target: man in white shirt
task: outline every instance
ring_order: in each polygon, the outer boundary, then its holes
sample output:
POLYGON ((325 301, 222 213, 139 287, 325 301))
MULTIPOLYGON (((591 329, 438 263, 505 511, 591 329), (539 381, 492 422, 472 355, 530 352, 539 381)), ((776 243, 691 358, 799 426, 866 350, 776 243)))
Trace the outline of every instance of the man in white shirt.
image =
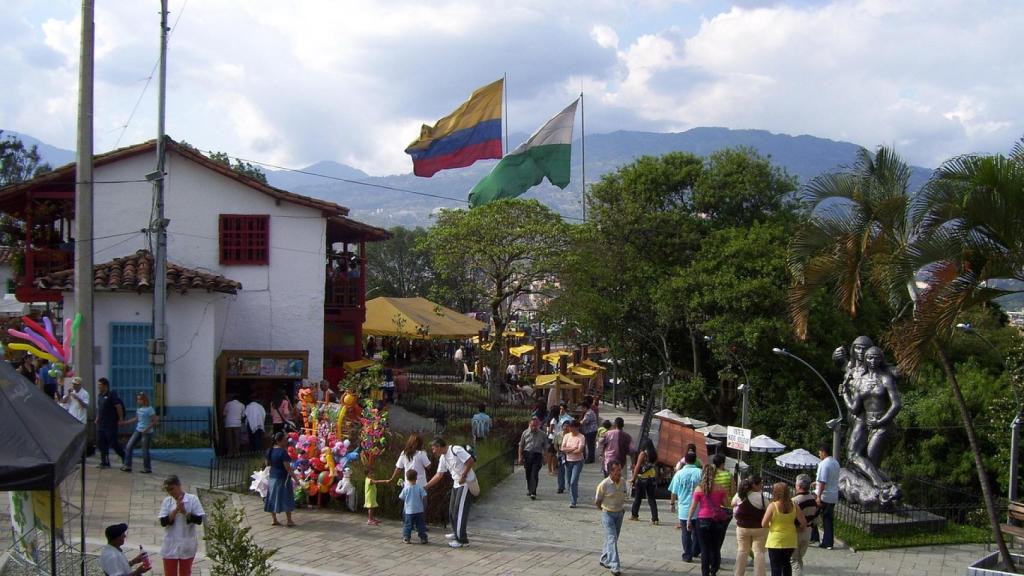
POLYGON ((267 413, 264 407, 256 400, 252 400, 245 408, 244 413, 249 439, 249 450, 262 451, 262 440, 267 413))
POLYGON ((126 540, 127 524, 122 523, 109 526, 105 529, 105 535, 108 543, 101 549, 100 562, 103 572, 108 576, 138 576, 150 570, 149 564, 144 553, 140 554, 129 561, 121 549, 126 540), (140 565, 133 570, 130 566, 140 565))
POLYGON ((454 531, 446 536, 449 540, 448 547, 459 548, 469 545, 466 525, 471 500, 470 495, 471 490, 478 494, 480 489, 473 468, 476 460, 463 448, 455 445, 449 446, 443 438, 437 437, 431 442, 431 450, 439 460, 436 474, 425 487, 429 492, 430 488, 440 482, 446 473, 450 474, 453 480, 453 488, 450 496, 449 515, 454 531))
POLYGON ((224 419, 224 424, 227 448, 227 454, 232 455, 238 455, 239 437, 242 425, 242 418, 245 411, 245 407, 236 397, 232 397, 225 405, 222 412, 224 419))
POLYGON ((831 448, 823 443, 819 449, 819 456, 822 461, 818 464, 816 479, 817 483, 816 498, 822 520, 822 533, 819 548, 832 549, 834 543, 833 514, 835 506, 839 499, 839 486, 840 464, 831 454, 831 448))
POLYGON ((80 377, 73 377, 71 380, 71 387, 67 388, 61 402, 69 413, 78 420, 84 424, 86 421, 90 397, 87 391, 82 388, 82 381, 80 377))

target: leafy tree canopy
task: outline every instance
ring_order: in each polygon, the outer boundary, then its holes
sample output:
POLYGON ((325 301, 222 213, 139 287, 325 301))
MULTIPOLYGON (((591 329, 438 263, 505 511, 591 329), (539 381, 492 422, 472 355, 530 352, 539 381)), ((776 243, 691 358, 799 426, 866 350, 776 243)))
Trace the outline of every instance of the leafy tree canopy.
POLYGON ((429 253, 417 247, 417 243, 426 236, 427 231, 419 227, 412 229, 401 227, 390 228, 391 238, 385 241, 369 243, 366 248, 367 270, 367 295, 375 297, 382 296, 400 297, 429 296, 435 275, 431 265, 429 253))
POLYGON ((24 181, 51 170, 50 165, 42 161, 36 145, 28 147, 16 136, 12 135, 4 136, 4 132, 0 129, 0 187, 24 181))

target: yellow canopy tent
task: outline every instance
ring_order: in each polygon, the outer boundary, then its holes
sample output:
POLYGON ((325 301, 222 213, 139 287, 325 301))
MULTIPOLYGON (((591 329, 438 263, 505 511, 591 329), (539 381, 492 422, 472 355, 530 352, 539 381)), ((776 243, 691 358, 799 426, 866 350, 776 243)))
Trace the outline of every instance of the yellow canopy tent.
POLYGON ((553 364, 557 364, 561 357, 571 357, 572 353, 568 351, 562 350, 551 352, 543 355, 544 360, 553 364))
POLYGON ((535 380, 534 390, 548 390, 548 406, 557 405, 560 401, 565 401, 575 405, 579 402, 583 386, 565 375, 561 374, 538 375, 535 380))
POLYGON ((351 374, 360 370, 376 364, 376 361, 365 358, 346 362, 343 363, 343 367, 348 374, 351 374))
POLYGON ((589 377, 593 377, 598 371, 589 368, 580 364, 579 364, 569 366, 569 372, 574 375, 578 376, 589 377))
POLYGON ((534 385, 534 389, 542 389, 557 388, 574 390, 582 388, 581 384, 574 381, 570 378, 562 374, 547 374, 537 376, 534 385))
POLYGON ((607 368, 598 363, 593 361, 589 359, 585 359, 579 364, 582 366, 588 368, 592 370, 605 371, 607 368))
POLYGON ((441 339, 464 338, 475 336, 487 326, 483 323, 460 313, 420 297, 406 298, 378 297, 366 302, 366 319, 363 325, 363 335, 403 337, 413 339, 441 339))
POLYGON ((534 350, 534 345, 522 345, 509 348, 509 352, 513 355, 520 358, 534 350))

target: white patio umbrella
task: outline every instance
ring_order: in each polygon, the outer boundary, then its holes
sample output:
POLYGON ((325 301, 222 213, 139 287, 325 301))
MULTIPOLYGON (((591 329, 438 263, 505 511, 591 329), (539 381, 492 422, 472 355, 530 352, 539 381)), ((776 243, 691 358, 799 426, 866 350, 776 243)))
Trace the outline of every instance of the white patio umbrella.
POLYGON ((727 438, 727 427, 717 424, 713 424, 696 429, 697 431, 707 436, 719 438, 727 438))
POLYGON ((680 415, 668 409, 664 409, 655 413, 654 416, 674 421, 688 427, 696 429, 697 428, 701 428, 707 426, 707 423, 702 421, 680 415))
POLYGON ((792 469, 808 469, 815 468, 820 462, 820 458, 801 448, 799 448, 775 458, 775 463, 780 467, 792 469))
POLYGON ((776 453, 784 451, 786 447, 785 445, 767 436, 762 434, 751 439, 750 446, 750 452, 776 453))

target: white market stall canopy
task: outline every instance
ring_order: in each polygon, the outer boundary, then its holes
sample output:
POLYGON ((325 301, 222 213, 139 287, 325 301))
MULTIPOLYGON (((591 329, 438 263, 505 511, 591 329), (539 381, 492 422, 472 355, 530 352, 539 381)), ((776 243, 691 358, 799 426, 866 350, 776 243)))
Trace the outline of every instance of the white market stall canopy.
POLYGON ((808 469, 815 468, 820 462, 819 458, 802 448, 798 448, 788 453, 779 456, 775 458, 775 464, 783 468, 796 469, 808 469))
POLYGON ((727 438, 727 427, 719 424, 713 424, 696 429, 706 436, 718 438, 727 438))
POLYGON ((750 451, 753 452, 774 453, 784 451, 786 447, 785 445, 773 439, 766 435, 759 435, 751 439, 750 446, 750 451))
POLYGON ((668 409, 664 409, 654 414, 655 417, 676 422, 684 426, 695 429, 707 426, 707 423, 702 421, 682 416, 668 409))

